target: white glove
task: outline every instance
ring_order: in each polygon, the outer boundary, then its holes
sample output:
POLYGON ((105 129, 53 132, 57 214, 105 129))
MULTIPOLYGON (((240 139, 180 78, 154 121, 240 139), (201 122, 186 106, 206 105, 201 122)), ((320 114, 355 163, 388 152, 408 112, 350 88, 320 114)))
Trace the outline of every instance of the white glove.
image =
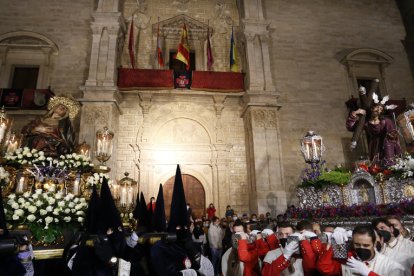
POLYGON ((275 233, 270 229, 264 229, 262 232, 262 234, 265 238, 275 233))
POLYGON ((250 235, 257 236, 257 234, 261 233, 262 232, 258 230, 254 230, 250 232, 250 235))
POLYGON ((314 237, 318 237, 316 236, 318 235, 313 232, 305 230, 306 231, 302 232, 302 234, 306 239, 310 239, 314 237))
POLYGON ((127 240, 126 238, 126 243, 129 247, 133 248, 137 245, 138 239, 138 237, 136 233, 134 231, 129 238, 128 236, 127 240))
POLYGON ((299 243, 297 241, 293 241, 286 245, 287 246, 283 249, 284 253, 283 255, 288 261, 294 253, 298 251, 299 247, 299 243))
POLYGON ((357 260, 353 257, 349 257, 351 258, 348 258, 346 265, 350 267, 352 272, 358 274, 359 274, 362 276, 368 276, 368 275, 371 271, 366 264, 362 262, 357 260))
POLYGON ((351 230, 349 230, 346 232, 347 234, 348 239, 352 239, 352 235, 353 231, 351 230))
POLYGON ((332 238, 335 239, 335 240, 338 245, 343 244, 347 241, 348 241, 348 237, 347 233, 345 229, 340 227, 336 227, 338 228, 335 228, 333 235, 332 233, 332 238))
POLYGON ((300 233, 296 232, 288 236, 298 237, 299 240, 304 240, 305 239, 303 235, 300 233))
POLYGON ((327 235, 328 241, 329 244, 331 242, 332 232, 322 232, 327 235))

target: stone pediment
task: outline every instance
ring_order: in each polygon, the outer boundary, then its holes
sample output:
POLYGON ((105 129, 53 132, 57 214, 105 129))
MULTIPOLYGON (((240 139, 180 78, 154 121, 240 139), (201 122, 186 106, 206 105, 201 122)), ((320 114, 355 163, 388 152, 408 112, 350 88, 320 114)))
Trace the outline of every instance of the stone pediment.
POLYGON ((376 49, 366 48, 362 48, 360 49, 350 49, 346 50, 343 54, 344 56, 341 61, 344 64, 355 62, 373 63, 377 63, 390 64, 393 60, 393 58, 389 55, 381 51, 376 49))
MULTIPOLYGON (((168 19, 159 22, 160 35, 167 39, 179 39, 183 25, 186 24, 190 39, 205 39, 207 35, 208 25, 186 15, 182 14, 183 15, 178 15, 168 19)), ((152 25, 153 34, 157 36, 158 22, 152 25)), ((210 26, 210 34, 212 34, 212 29, 210 26)))
POLYGON ((49 48, 53 50, 51 51, 57 52, 58 50, 57 45, 52 41, 48 38, 38 33, 25 31, 19 31, 7 33, 0 35, 0 46, 3 48, 11 47, 14 48, 49 48))
POLYGON ((21 36, 19 37, 11 37, 0 41, 0 44, 5 45, 3 44, 12 45, 33 45, 44 46, 48 45, 46 42, 36 38, 25 36, 21 36))

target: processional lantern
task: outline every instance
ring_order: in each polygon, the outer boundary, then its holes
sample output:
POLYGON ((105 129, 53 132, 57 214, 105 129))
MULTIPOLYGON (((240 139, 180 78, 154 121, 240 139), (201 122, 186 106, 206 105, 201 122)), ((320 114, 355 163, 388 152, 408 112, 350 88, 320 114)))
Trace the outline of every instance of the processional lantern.
POLYGON ((321 136, 314 133, 314 131, 308 131, 306 135, 301 139, 301 151, 305 160, 306 163, 319 163, 325 150, 325 146, 324 146, 322 137, 321 136))
POLYGON ((16 131, 11 131, 11 132, 8 138, 5 143, 5 149, 6 153, 12 153, 19 148, 20 148, 22 140, 22 137, 19 135, 14 132, 16 131))
POLYGON ((82 155, 86 157, 89 157, 90 159, 90 145, 86 143, 85 139, 81 144, 78 145, 77 150, 77 154, 82 155))
POLYGON ((124 175, 125 177, 119 180, 118 183, 113 185, 112 193, 114 198, 118 203, 118 206, 122 209, 130 210, 133 208, 136 201, 136 196, 138 192, 138 182, 129 177, 129 173, 125 171, 124 175))
POLYGON ((97 131, 96 133, 95 154, 96 159, 100 162, 100 166, 106 167, 105 166, 105 162, 109 160, 112 154, 114 133, 111 131, 106 127, 102 129, 97 131))

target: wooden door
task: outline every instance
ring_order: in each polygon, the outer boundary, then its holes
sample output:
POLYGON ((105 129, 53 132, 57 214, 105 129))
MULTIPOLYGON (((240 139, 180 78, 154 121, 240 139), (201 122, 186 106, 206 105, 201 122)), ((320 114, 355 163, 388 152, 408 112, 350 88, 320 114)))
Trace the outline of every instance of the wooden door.
MULTIPOLYGON (((196 178, 191 175, 186 174, 182 174, 182 176, 184 191, 187 203, 189 203, 192 210, 193 218, 200 218, 204 215, 205 211, 205 192, 203 187, 200 181, 196 178)), ((170 214, 171 201, 172 197, 174 180, 175 175, 167 180, 163 186, 165 209, 167 218, 169 218, 170 214)))

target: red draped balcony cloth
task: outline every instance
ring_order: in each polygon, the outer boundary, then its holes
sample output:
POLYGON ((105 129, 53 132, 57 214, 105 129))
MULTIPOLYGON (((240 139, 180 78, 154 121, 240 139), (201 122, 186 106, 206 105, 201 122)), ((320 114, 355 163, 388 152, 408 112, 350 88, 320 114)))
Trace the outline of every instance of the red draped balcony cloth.
POLYGON ((144 89, 174 89, 173 76, 173 70, 166 70, 144 69, 139 69, 119 68, 118 75, 118 86, 121 90, 144 89))

